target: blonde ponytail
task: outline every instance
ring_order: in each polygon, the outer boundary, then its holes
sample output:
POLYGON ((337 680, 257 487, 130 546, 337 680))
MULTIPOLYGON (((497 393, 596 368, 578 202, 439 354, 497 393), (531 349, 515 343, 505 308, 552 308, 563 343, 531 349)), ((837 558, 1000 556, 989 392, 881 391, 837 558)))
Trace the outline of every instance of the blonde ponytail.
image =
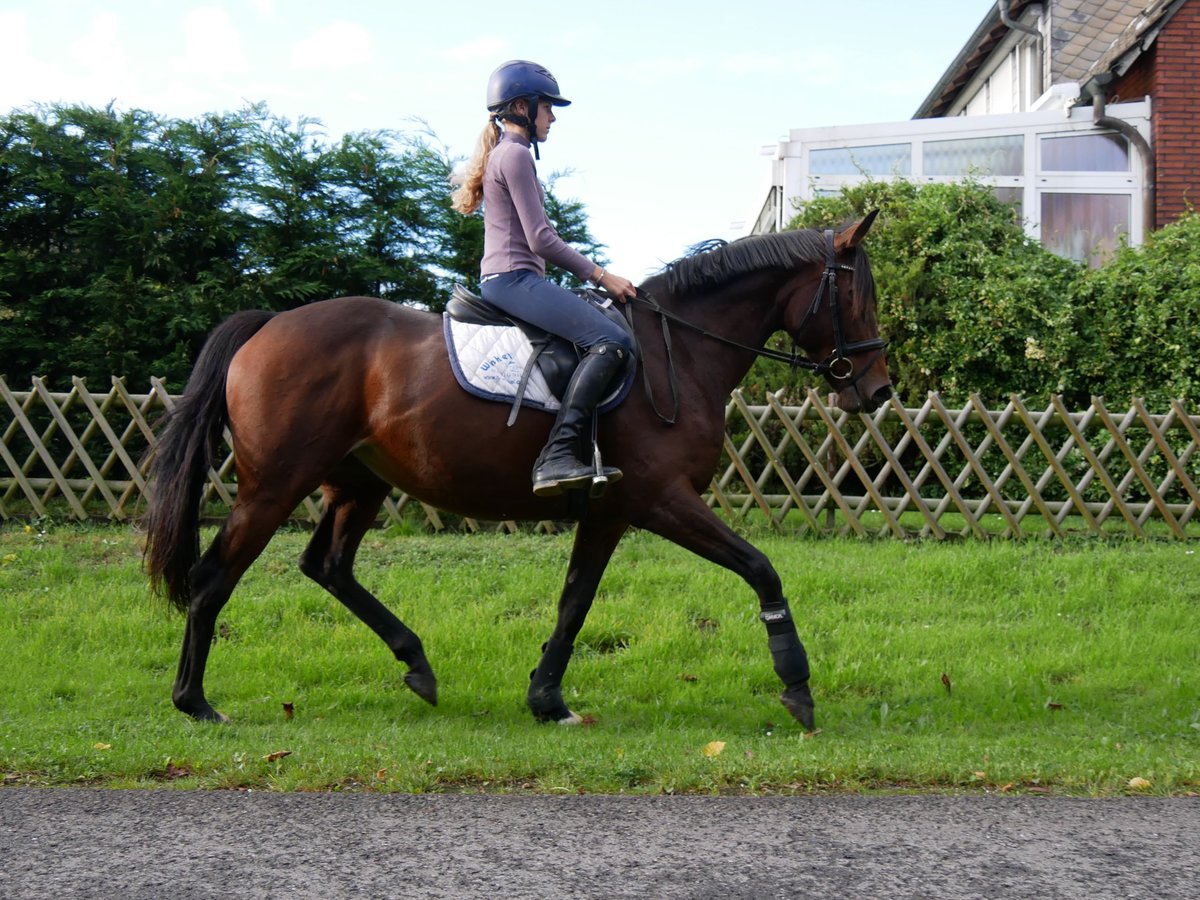
POLYGON ((480 207, 483 197, 483 179, 490 153, 498 142, 500 131, 496 116, 492 116, 479 137, 474 154, 467 164, 466 171, 461 182, 452 194, 452 208, 464 215, 471 215, 480 207))

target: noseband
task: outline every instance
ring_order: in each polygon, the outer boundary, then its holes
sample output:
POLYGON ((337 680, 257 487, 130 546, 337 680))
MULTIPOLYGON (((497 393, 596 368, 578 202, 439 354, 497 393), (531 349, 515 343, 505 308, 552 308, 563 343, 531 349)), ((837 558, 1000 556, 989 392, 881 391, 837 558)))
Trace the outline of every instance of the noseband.
MULTIPOLYGON (((854 272, 854 267, 837 262, 832 229, 825 229, 826 251, 825 267, 816 291, 807 311, 796 332, 801 333, 819 312, 822 299, 828 297, 834 340, 834 349, 825 360, 815 363, 806 358, 793 342, 793 351, 787 353, 764 347, 752 347, 712 333, 661 307, 651 295, 638 288, 635 299, 660 317, 667 354, 669 374, 675 410, 671 417, 664 416, 658 409, 652 394, 646 368, 642 366, 645 387, 658 418, 668 424, 673 424, 679 408, 673 361, 671 357, 671 341, 668 322, 673 321, 718 342, 741 349, 762 357, 784 362, 794 368, 800 368, 841 381, 848 381, 844 388, 854 388, 887 346, 881 337, 847 343, 844 339, 842 317, 837 280, 838 271, 854 272), (858 373, 851 356, 871 351, 876 351, 858 373)), ((636 342, 631 305, 626 305, 626 313, 636 342)))
POLYGON ((802 332, 819 310, 823 296, 828 297, 834 338, 834 351, 823 361, 815 364, 799 357, 795 348, 789 358, 791 365, 812 370, 818 374, 827 374, 835 380, 844 381, 849 379, 849 388, 857 383, 886 347, 886 342, 880 337, 848 343, 844 340, 842 318, 837 280, 838 271, 853 272, 853 267, 837 263, 832 229, 825 229, 826 257, 825 268, 816 292, 807 312, 797 329, 797 333, 802 332), (876 351, 856 378, 854 361, 849 357, 872 350, 876 351))

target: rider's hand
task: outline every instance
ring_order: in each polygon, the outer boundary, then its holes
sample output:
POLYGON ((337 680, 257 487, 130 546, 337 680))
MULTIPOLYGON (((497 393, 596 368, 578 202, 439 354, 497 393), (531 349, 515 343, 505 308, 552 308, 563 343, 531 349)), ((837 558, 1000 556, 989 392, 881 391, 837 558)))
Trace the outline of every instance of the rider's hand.
POLYGON ((635 297, 637 289, 635 285, 627 279, 613 273, 606 271, 597 285, 602 288, 622 302, 635 297))

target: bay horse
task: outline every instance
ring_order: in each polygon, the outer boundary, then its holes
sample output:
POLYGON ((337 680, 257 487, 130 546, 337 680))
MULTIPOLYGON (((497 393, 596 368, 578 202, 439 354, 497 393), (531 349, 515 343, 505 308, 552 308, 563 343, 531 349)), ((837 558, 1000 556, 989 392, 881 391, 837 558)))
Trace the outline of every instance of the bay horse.
POLYGON ((403 680, 421 699, 436 705, 438 684, 419 637, 356 580, 353 568, 359 545, 393 486, 438 509, 484 520, 575 520, 576 532, 554 627, 531 677, 526 703, 537 720, 573 724, 581 720, 564 702, 561 686, 576 640, 617 543, 631 526, 655 533, 739 575, 756 593, 775 670, 783 684, 782 702, 805 729, 814 728, 808 662, 777 573, 764 554, 733 532, 700 498, 715 472, 724 441, 726 401, 759 353, 781 357, 823 375, 847 411, 874 410, 892 391, 875 315, 873 275, 862 242, 874 219, 874 213, 837 232, 803 230, 748 237, 683 257, 647 279, 627 308, 646 382, 601 419, 599 441, 604 460, 622 468, 625 477, 597 499, 577 491, 546 499, 530 492, 530 468, 551 426, 552 414, 527 408, 509 428, 507 405, 471 396, 453 378, 439 315, 373 298, 349 297, 318 302, 281 313, 245 311, 227 318, 207 337, 181 398, 169 414, 151 465, 145 560, 152 587, 187 615, 173 698, 176 708, 199 720, 227 721, 207 700, 202 682, 217 618, 240 578, 306 496, 321 488, 324 510, 298 566, 370 627, 408 669, 403 680), (232 509, 201 557, 199 542, 199 499, 225 425, 232 434, 238 489, 232 509), (763 346, 780 329, 800 348, 788 356, 763 346))

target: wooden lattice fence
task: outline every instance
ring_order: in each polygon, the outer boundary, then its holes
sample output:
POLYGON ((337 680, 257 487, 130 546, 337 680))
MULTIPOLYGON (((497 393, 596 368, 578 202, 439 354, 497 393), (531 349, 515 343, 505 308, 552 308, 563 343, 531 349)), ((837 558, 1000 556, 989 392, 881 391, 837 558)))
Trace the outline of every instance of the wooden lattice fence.
MULTIPOLYGON (((1140 536, 1199 537, 1200 419, 1175 400, 1166 411, 1151 412, 1137 399, 1126 409, 1111 411, 1099 397, 1084 411, 1068 411, 1059 398, 1036 410, 1014 395, 1002 410, 990 410, 974 395, 963 407, 948 408, 937 393, 916 409, 894 402, 869 416, 842 412, 811 389, 797 407, 771 395, 765 405, 752 405, 737 391, 727 404, 725 453, 705 499, 735 521, 761 517, 778 529, 802 533, 947 537, 1118 532, 1140 536)), ((143 510, 146 487, 143 456, 154 440, 152 425, 176 399, 155 379, 148 394, 132 394, 118 378, 105 393, 93 391, 77 378, 68 392, 54 391, 37 378, 29 391, 14 391, 0 378, 0 390, 7 419, 0 415, 0 519, 61 515, 76 519, 134 520, 143 510)), ((384 504, 382 524, 418 520, 437 531, 458 522, 396 490, 384 504)), ((220 516, 237 494, 229 445, 209 479, 203 503, 220 516)), ((297 520, 317 521, 321 500, 314 495, 296 511, 297 520)), ((464 519, 461 527, 476 529, 493 526, 464 519)))

